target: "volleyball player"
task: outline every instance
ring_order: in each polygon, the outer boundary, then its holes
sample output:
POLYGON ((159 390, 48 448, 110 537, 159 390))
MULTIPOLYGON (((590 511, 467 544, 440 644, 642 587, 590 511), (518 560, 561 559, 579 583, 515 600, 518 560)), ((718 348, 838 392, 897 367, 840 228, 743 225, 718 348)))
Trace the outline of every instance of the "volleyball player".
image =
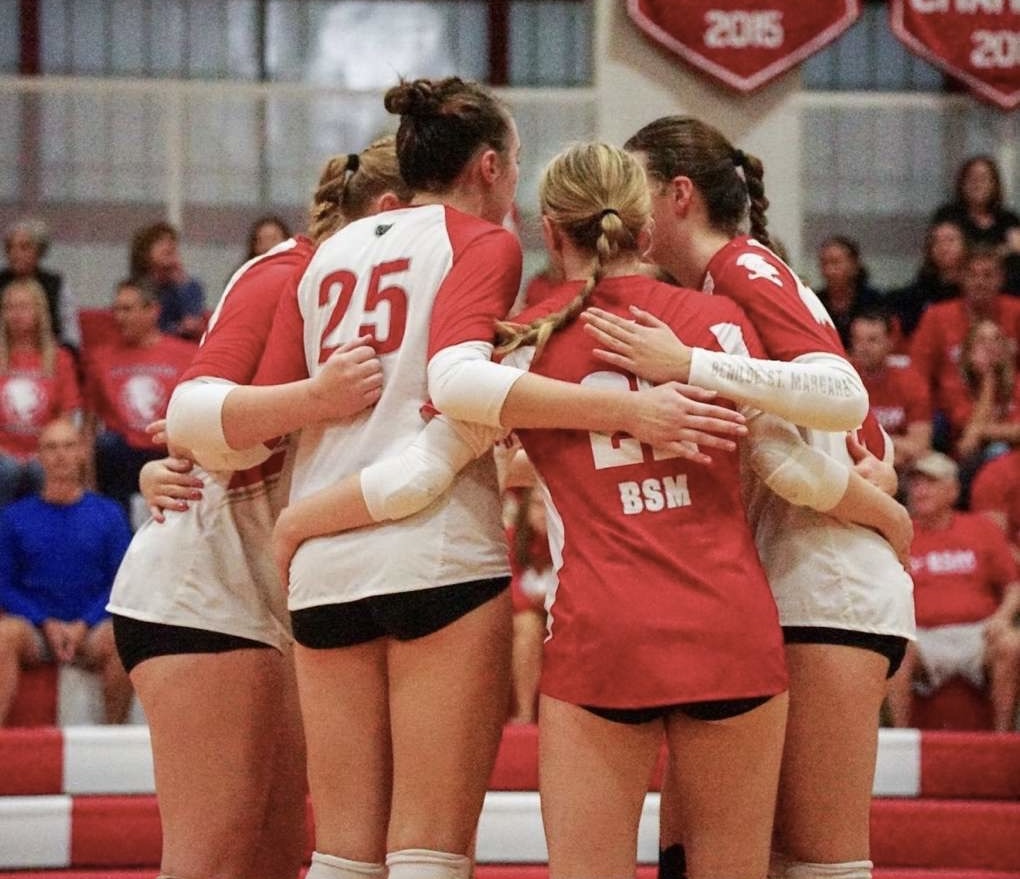
MULTIPOLYGON (((171 507, 137 532, 110 596, 118 647, 145 711, 150 729, 163 834, 162 876, 293 879, 300 867, 306 839, 304 747, 292 667, 290 629, 283 590, 276 576, 268 546, 274 519, 284 499, 285 445, 260 465, 233 473, 195 470, 189 478, 185 460, 149 464, 147 494, 150 505, 171 507)), ((314 200, 308 238, 291 239, 241 268, 229 282, 186 380, 224 384, 251 381, 283 289, 301 275, 317 241, 346 221, 393 205, 405 195, 391 139, 375 143, 359 155, 337 156, 325 166, 314 200)), ((289 408, 274 427, 283 433, 303 423, 351 414, 375 401, 381 381, 378 362, 368 347, 355 345, 331 359, 328 372, 305 384, 304 405, 289 408)))
MULTIPOLYGON (((869 821, 879 715, 888 677, 897 669, 914 628, 911 582, 895 553, 877 533, 854 525, 839 524, 759 489, 750 502, 757 545, 781 614, 790 679, 790 710, 780 783, 772 876, 793 879, 821 876, 843 879, 870 878, 869 821)), ((845 433, 864 420, 866 396, 818 299, 769 248, 761 161, 734 148, 716 129, 689 117, 665 117, 643 127, 625 145, 645 163, 656 221, 650 257, 682 283, 735 300, 748 314, 774 363, 759 365, 680 344, 653 319, 640 312, 621 320, 605 313, 591 315, 591 329, 607 360, 655 380, 682 378, 801 423, 808 444, 850 464, 845 433), (739 232, 749 214, 752 238, 739 232)), ((672 808, 667 790, 663 810, 664 849, 683 840, 683 805, 672 808)), ((871 418, 861 433, 867 447, 887 460, 891 445, 871 418)), ((887 485, 896 485, 889 466, 880 469, 887 485)))

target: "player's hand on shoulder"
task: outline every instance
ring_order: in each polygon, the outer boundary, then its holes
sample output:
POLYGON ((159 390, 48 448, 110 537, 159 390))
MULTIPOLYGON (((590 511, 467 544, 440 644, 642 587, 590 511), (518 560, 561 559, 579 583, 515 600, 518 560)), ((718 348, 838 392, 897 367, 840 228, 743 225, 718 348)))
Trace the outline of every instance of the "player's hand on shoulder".
POLYGON ((630 306, 632 318, 628 319, 598 308, 590 308, 580 314, 586 331, 600 346, 592 352, 597 358, 653 382, 686 381, 689 376, 692 350, 677 337, 671 327, 655 316, 635 306, 630 306))
POLYGON ((634 393, 635 409, 629 432, 641 441, 697 463, 711 463, 711 457, 701 447, 732 452, 736 447, 736 441, 747 434, 746 420, 743 415, 733 409, 709 402, 716 397, 715 392, 675 382, 670 382, 634 393))
POLYGON ((322 421, 349 417, 376 403, 381 395, 383 381, 382 366, 371 345, 371 337, 363 336, 346 343, 333 352, 313 379, 313 392, 322 421))

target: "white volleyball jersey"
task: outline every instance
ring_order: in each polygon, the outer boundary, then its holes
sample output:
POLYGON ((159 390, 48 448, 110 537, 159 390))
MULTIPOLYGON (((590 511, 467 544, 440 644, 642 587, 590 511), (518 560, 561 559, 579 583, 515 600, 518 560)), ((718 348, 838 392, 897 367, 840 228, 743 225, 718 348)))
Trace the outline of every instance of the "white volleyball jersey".
MULTIPOLYGON (((285 442, 262 464, 237 472, 208 472, 196 466, 191 473, 203 480, 202 499, 183 512, 167 510, 163 524, 150 519, 135 534, 116 577, 108 607, 109 612, 148 622, 191 627, 247 638, 283 649, 291 637, 284 587, 280 584, 270 549, 273 524, 286 499, 291 458, 285 442)), ((240 384, 252 382, 283 291, 294 285, 312 255, 312 242, 302 238, 285 242, 237 270, 224 291, 196 357, 182 380, 210 377, 240 384)))
MULTIPOLYGON (((838 521, 809 509, 793 506, 755 479, 749 484, 748 512, 755 529, 755 541, 777 604, 783 626, 829 627, 914 638, 913 583, 886 541, 870 529, 838 521)), ((720 249, 710 261, 703 284, 704 292, 730 297, 747 312, 771 359, 795 361, 818 351, 846 357, 830 318, 816 297, 777 256, 754 240, 739 236, 720 249)), ((844 433, 798 428, 807 444, 852 467, 844 433)), ((870 413, 859 431, 861 440, 875 455, 891 461, 892 443, 870 413)), ((845 377, 837 373, 828 385, 835 397, 848 393, 845 377)))
MULTIPOLYGON (((432 354, 467 341, 492 341, 495 320, 505 316, 518 290, 521 252, 516 239, 502 228, 439 204, 389 212, 352 223, 320 245, 290 303, 285 300, 280 309, 300 313, 291 325, 300 329, 305 365, 313 377, 336 347, 359 336, 371 335, 384 372, 382 396, 375 406, 341 423, 310 426, 302 431, 295 461, 291 498, 299 500, 385 457, 402 451, 423 427, 422 407, 429 401, 426 372, 432 354)), ((406 519, 305 542, 293 558, 289 605, 292 610, 385 594, 433 587, 509 574, 508 559, 493 459, 489 454, 464 468, 448 493, 426 509, 406 519)), ((273 383, 272 358, 281 358, 279 375, 285 375, 294 357, 293 339, 278 338, 276 328, 258 382, 273 383)))

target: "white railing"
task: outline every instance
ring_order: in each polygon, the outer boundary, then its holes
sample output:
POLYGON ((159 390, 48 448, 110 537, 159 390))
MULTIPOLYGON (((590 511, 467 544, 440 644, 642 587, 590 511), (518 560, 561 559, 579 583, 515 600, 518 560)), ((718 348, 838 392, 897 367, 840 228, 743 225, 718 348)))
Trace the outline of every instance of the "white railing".
MULTIPOLYGON (((189 270, 204 280, 212 296, 243 253, 243 231, 252 218, 270 207, 286 212, 300 225, 307 196, 326 155, 356 149, 393 124, 382 108, 381 93, 283 83, 0 77, 0 116, 9 122, 0 129, 0 222, 25 214, 42 215, 55 228, 53 266, 64 271, 84 304, 106 303, 113 282, 125 272, 127 245, 133 226, 164 216, 182 227, 189 270)), ((810 255, 819 236, 833 230, 859 236, 881 282, 908 275, 916 264, 924 220, 947 195, 956 165, 967 155, 984 151, 996 155, 1015 205, 1020 197, 1019 114, 1002 114, 967 97, 924 94, 802 92, 799 96, 803 136, 801 241, 790 242, 794 251, 810 255)), ((501 92, 515 114, 524 144, 519 202, 526 220, 533 220, 538 176, 544 162, 567 142, 599 136, 597 94, 594 89, 508 89, 501 92)), ((533 224, 526 222, 526 244, 537 247, 533 224)))

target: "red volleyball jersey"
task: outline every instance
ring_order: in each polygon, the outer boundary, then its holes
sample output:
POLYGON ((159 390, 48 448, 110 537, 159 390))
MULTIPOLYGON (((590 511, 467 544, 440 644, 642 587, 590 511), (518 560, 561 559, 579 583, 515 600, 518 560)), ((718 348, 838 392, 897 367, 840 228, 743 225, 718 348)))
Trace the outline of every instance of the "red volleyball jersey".
POLYGON ((917 626, 927 628, 950 624, 976 622, 987 618, 999 607, 1004 587, 1016 579, 1017 571, 1005 536, 995 523, 980 514, 954 512, 949 527, 941 530, 926 530, 915 524, 915 535, 911 548, 910 561, 914 587, 915 609, 917 626))
MULTIPOLYGON (((541 688, 544 693, 576 704, 627 708, 772 694, 785 689, 786 678, 777 612, 759 561, 741 498, 739 454, 713 451, 711 466, 697 465, 643 445, 625 434, 609 435, 576 430, 522 430, 521 440, 549 493, 549 532, 560 579, 551 608, 541 688)), ((726 345, 760 354, 760 343, 744 315, 733 303, 663 284, 642 276, 605 279, 592 293, 590 304, 626 317, 631 303, 659 316, 689 343, 719 351, 726 345)), ((639 382, 634 376, 608 367, 592 355, 593 342, 578 321, 555 333, 531 371, 584 385, 637 389, 639 382)), ((577 294, 575 283, 520 316, 522 322, 557 308, 577 294)))

